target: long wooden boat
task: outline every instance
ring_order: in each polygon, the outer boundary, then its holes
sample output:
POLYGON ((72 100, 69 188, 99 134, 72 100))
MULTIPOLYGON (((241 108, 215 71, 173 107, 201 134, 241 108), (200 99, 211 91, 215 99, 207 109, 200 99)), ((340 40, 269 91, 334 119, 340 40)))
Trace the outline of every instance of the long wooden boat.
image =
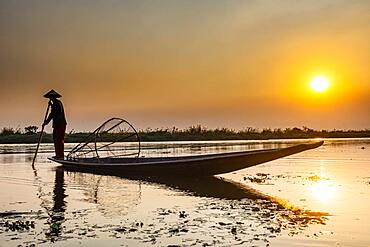
POLYGON ((66 167, 87 171, 90 170, 113 171, 122 172, 128 174, 166 175, 195 176, 207 176, 221 174, 230 172, 246 168, 304 151, 319 147, 324 143, 322 141, 317 142, 302 144, 284 148, 257 150, 238 152, 190 156, 172 157, 149 157, 127 158, 89 158, 67 159, 59 159, 49 158, 49 160, 56 162, 66 167))

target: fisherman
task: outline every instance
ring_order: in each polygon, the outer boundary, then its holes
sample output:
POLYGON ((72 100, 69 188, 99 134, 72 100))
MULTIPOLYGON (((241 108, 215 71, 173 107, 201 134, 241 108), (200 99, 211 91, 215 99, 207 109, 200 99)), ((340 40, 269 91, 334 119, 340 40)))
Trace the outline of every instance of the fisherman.
POLYGON ((51 106, 51 111, 49 115, 43 124, 43 126, 46 126, 52 119, 53 121, 53 125, 52 123, 53 131, 53 138, 56 156, 53 158, 60 159, 64 159, 64 139, 66 127, 67 122, 66 121, 64 110, 62 102, 57 99, 61 97, 61 95, 60 94, 53 90, 50 91, 44 95, 44 97, 49 99, 49 106, 51 106))

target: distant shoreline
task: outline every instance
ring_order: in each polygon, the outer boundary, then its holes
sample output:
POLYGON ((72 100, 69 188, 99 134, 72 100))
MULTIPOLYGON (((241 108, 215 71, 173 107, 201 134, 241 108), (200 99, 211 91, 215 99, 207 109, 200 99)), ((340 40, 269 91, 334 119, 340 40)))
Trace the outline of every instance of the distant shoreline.
MULTIPOLYGON (((240 131, 231 130, 226 128, 218 129, 208 129, 201 126, 193 126, 184 130, 180 130, 176 128, 168 129, 157 129, 153 130, 149 129, 144 131, 139 131, 139 136, 141 141, 194 141, 239 140, 259 140, 282 139, 299 139, 322 138, 363 138, 370 137, 370 130, 330 130, 332 131, 324 130, 318 131, 304 127, 302 128, 273 129, 265 129, 261 130, 250 128, 240 131)), ((4 131, 5 127, 1 133, 0 131, 0 144, 29 144, 38 142, 39 133, 23 133, 7 128, 7 132, 4 131)), ((77 132, 75 133, 66 133, 65 140, 66 143, 78 143, 84 141, 87 136, 91 134, 90 132, 77 132)), ((44 133, 42 140, 42 143, 53 143, 52 134, 48 133, 44 133)), ((108 138, 104 141, 114 141, 117 136, 113 136, 112 139, 108 138)))

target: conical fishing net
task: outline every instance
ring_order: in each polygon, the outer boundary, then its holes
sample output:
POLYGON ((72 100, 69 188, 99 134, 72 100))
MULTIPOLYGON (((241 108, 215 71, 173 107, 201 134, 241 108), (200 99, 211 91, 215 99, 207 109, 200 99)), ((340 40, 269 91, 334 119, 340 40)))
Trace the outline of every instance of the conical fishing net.
POLYGON ((113 118, 106 121, 93 132, 87 136, 85 140, 72 149, 70 153, 67 155, 67 159, 72 160, 83 158, 94 158, 98 159, 105 158, 134 157, 139 157, 140 153, 140 140, 137 132, 131 124, 125 120, 120 118, 113 118))

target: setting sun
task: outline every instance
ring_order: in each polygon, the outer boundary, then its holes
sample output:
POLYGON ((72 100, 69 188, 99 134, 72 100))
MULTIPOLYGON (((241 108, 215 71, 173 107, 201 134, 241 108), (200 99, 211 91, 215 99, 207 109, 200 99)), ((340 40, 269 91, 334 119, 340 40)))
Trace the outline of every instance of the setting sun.
POLYGON ((315 76, 311 81, 310 85, 311 89, 315 91, 316 92, 324 92, 329 88, 330 84, 329 79, 327 77, 323 76, 315 76))

